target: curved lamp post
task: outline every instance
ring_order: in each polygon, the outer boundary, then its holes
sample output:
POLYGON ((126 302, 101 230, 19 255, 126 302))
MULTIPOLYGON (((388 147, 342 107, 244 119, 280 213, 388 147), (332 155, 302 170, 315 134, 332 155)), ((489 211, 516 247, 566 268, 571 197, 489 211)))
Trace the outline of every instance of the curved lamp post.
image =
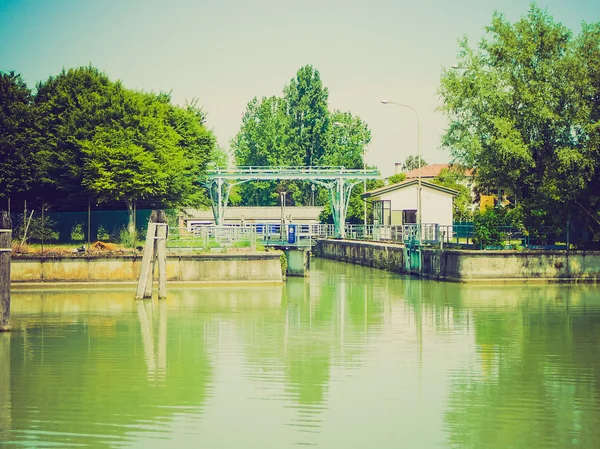
MULTIPOLYGON (((359 126, 359 129, 361 132, 363 140, 363 171, 366 171, 366 149, 367 145, 366 134, 363 128, 359 126)), ((367 219, 367 205, 365 200, 363 200, 363 210, 364 214, 363 218, 365 230, 364 228, 363 233, 366 233, 367 219)), ((340 122, 334 122, 333 125, 338 126, 352 128, 352 126, 346 123, 340 122)), ((366 193, 367 189, 367 182, 364 178, 363 189, 363 193, 366 193)))
POLYGON ((417 120, 417 147, 418 169, 418 181, 417 210, 417 222, 419 230, 419 241, 421 240, 420 236, 421 232, 422 219, 421 206, 421 193, 422 189, 421 182, 421 162, 420 139, 420 120, 418 112, 412 106, 394 101, 382 100, 381 103, 384 104, 391 104, 407 108, 411 110, 415 113, 417 120))

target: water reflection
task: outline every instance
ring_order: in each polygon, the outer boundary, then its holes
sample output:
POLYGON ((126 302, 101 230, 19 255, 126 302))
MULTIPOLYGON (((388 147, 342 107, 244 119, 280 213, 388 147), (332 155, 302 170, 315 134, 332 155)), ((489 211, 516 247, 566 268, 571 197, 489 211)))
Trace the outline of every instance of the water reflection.
POLYGON ((446 423, 450 430, 449 442, 462 447, 511 447, 518 448, 541 447, 592 447, 592 442, 600 441, 600 408, 599 404, 600 368, 598 340, 600 333, 600 298, 596 287, 545 286, 528 288, 502 287, 490 292, 480 288, 463 289, 463 301, 472 311, 475 334, 476 355, 465 360, 453 374, 446 423))
MULTIPOLYGON (((311 273, 310 278, 290 278, 284 286, 281 310, 247 314, 240 318, 240 326, 244 332, 243 338, 248 358, 249 378, 257 384, 283 383, 283 396, 295 413, 290 418, 289 425, 305 434, 298 437, 301 444, 312 444, 308 434, 321 432, 323 412, 327 410, 329 386, 335 370, 359 369, 368 347, 369 335, 380 333, 383 327, 385 296, 376 297, 372 284, 364 282, 365 272, 361 271, 361 276, 341 276, 334 272, 317 270, 311 273)), ((269 398, 276 399, 281 392, 273 391, 269 398)), ((339 264, 333 264, 332 269, 339 268, 339 264)))
POLYGON ((11 381, 11 356, 10 351, 11 341, 9 333, 0 333, 0 443, 7 440, 8 432, 12 426, 12 414, 11 410, 12 406, 11 395, 11 389, 10 385, 11 381))
POLYGON ((154 304, 152 299, 136 300, 136 307, 142 338, 147 368, 147 375, 148 379, 158 382, 162 381, 166 378, 167 364, 167 304, 165 300, 159 300, 156 306, 158 309, 158 340, 157 345, 155 345, 153 312, 154 304))
POLYGON ((310 277, 289 279, 284 286, 245 286, 210 288, 171 287, 168 301, 134 301, 130 291, 15 292, 13 299, 13 331, 8 340, 0 338, 0 364, 0 442, 28 443, 32 446, 78 444, 106 447, 291 447, 297 445, 352 448, 435 447, 592 447, 600 438, 600 346, 600 294, 597 286, 489 286, 437 283, 329 261, 315 262, 310 277))
POLYGON ((155 436, 164 431, 165 420, 174 419, 183 408, 194 414, 200 413, 211 393, 212 368, 207 352, 203 333, 196 334, 197 326, 202 328, 207 318, 189 319, 180 313, 176 331, 168 334, 167 303, 162 301, 154 306, 152 301, 134 301, 130 292, 77 292, 66 296, 58 292, 42 293, 19 292, 13 295, 16 331, 12 333, 12 389, 12 399, 23 405, 13 411, 13 429, 17 429, 30 440, 41 443, 79 444, 92 441, 93 445, 112 446, 118 442, 137 440, 151 428, 155 436), (153 307, 158 307, 158 330, 156 343, 153 307), (167 370, 167 356, 170 352, 176 355, 170 359, 167 370))

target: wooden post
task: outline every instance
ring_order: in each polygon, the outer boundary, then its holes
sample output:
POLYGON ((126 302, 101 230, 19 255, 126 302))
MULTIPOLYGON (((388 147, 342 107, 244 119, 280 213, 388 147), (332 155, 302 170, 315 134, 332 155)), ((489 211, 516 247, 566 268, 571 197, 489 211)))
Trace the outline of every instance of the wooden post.
POLYGON ((159 299, 163 299, 167 297, 167 285, 166 280, 167 276, 166 265, 166 245, 168 233, 168 227, 166 223, 157 225, 156 240, 156 254, 158 261, 158 295, 159 299))
POLYGON ((153 284, 156 262, 156 233, 157 225, 154 223, 148 225, 149 228, 152 227, 152 231, 149 231, 147 235, 147 240, 149 237, 152 241, 152 246, 149 254, 151 255, 150 260, 150 265, 147 271, 147 275, 143 298, 152 298, 153 284))
POLYGON ((159 297, 163 298, 166 297, 166 254, 167 222, 164 210, 153 210, 149 220, 144 252, 136 294, 136 299, 148 298, 152 298, 152 290, 154 266, 157 259, 159 267, 159 297), (158 256, 159 248, 159 242, 163 242, 164 246, 161 252, 162 256, 158 256))
POLYGON ((0 215, 0 332, 6 331, 10 331, 9 318, 10 320, 10 276, 11 256, 12 234, 12 224, 9 213, 1 210, 0 215))

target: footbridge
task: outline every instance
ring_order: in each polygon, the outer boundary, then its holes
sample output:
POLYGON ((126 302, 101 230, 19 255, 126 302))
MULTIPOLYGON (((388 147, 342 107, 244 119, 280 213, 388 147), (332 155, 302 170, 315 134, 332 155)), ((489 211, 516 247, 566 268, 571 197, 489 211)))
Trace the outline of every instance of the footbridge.
POLYGON ((217 226, 222 226, 227 205, 232 187, 248 182, 270 180, 294 180, 305 181, 325 187, 329 194, 329 199, 334 220, 335 235, 339 237, 345 237, 345 222, 350 195, 354 186, 368 179, 382 179, 378 169, 347 169, 343 167, 239 167, 230 169, 217 169, 209 171, 203 183, 208 189, 211 200, 215 222, 217 226))

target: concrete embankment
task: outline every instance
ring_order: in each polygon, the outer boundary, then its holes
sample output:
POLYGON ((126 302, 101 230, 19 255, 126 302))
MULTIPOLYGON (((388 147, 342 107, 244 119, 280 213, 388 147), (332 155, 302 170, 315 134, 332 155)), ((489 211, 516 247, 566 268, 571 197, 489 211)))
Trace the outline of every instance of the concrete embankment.
POLYGON ((315 254, 319 257, 347 262, 401 273, 406 271, 404 266, 405 248, 403 245, 387 244, 376 242, 367 242, 329 239, 324 239, 316 241, 315 254))
POLYGON ((434 279, 461 282, 488 282, 492 281, 507 282, 600 282, 600 251, 558 251, 554 250, 518 251, 473 251, 449 249, 445 250, 424 248, 420 249, 409 249, 403 245, 337 240, 318 240, 315 253, 320 257, 384 269, 401 273, 414 274, 434 279))
MULTIPOLYGON (((107 283, 128 282, 136 282, 139 276, 142 258, 136 255, 88 256, 48 256, 16 255, 12 257, 11 270, 11 282, 16 284, 23 283, 56 282, 103 282, 107 283)), ((172 255, 167 258, 167 281, 194 282, 279 282, 283 280, 281 265, 281 253, 277 252, 259 253, 181 255, 172 255)))

